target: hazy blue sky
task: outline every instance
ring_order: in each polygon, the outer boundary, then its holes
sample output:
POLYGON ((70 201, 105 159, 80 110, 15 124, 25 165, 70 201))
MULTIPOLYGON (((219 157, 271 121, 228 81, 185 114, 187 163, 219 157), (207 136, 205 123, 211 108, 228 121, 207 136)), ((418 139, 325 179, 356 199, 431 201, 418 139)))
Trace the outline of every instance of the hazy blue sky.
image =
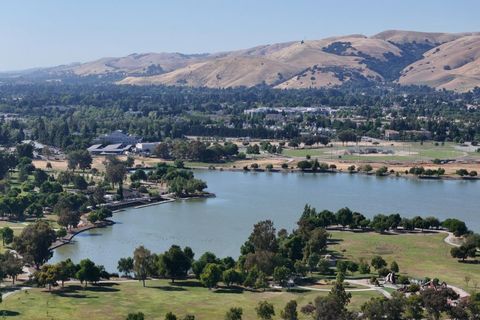
POLYGON ((369 35, 388 29, 455 32, 468 31, 480 31, 480 1, 475 0, 284 0, 132 0, 0 0, 0 70, 12 70, 90 60, 106 56, 121 56, 136 52, 175 52, 192 53, 211 52, 243 48, 263 44, 302 39, 317 39, 329 36, 357 33, 369 35))

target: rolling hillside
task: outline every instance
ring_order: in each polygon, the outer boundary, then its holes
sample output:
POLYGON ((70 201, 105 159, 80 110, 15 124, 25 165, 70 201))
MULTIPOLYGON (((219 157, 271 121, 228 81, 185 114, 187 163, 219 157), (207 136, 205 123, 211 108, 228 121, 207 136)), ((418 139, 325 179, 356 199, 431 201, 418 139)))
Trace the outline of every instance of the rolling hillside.
POLYGON ((439 89, 466 91, 480 85, 480 33, 461 33, 455 34, 389 30, 370 37, 362 35, 352 35, 328 38, 320 40, 298 41, 266 45, 241 50, 211 54, 188 55, 177 53, 158 53, 136 54, 118 58, 104 58, 91 62, 41 69, 42 74, 48 77, 74 76, 79 77, 102 77, 114 75, 117 84, 140 85, 166 85, 225 88, 229 87, 265 85, 282 89, 295 88, 318 88, 335 86, 350 82, 396 83, 408 85, 426 85, 439 89))

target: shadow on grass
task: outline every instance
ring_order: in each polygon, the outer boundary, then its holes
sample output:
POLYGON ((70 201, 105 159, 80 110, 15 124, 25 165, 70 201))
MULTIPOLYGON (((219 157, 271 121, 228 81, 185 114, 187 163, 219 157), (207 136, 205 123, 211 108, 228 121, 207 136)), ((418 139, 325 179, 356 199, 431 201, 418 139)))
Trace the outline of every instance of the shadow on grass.
POLYGON ((4 310, 0 310, 0 317, 12 317, 19 316, 20 314, 20 313, 16 311, 4 310))
POLYGON ((222 288, 216 289, 216 290, 212 292, 217 293, 234 294, 242 294, 244 291, 244 289, 239 287, 232 287, 228 288, 224 287, 222 288))
POLYGON ((303 289, 297 288, 290 288, 292 289, 287 289, 287 292, 294 293, 303 293, 310 292, 310 290, 303 289))
POLYGON ((172 286, 187 287, 203 287, 203 285, 198 281, 187 280, 185 281, 179 281, 171 284, 172 286))
POLYGON ((465 264, 480 264, 480 261, 478 260, 456 260, 460 263, 465 264))
POLYGON ((87 298, 85 292, 116 292, 121 290, 112 287, 119 284, 113 283, 107 283, 109 284, 95 285, 91 285, 86 287, 78 285, 73 285, 63 288, 56 290, 50 292, 60 296, 76 298, 87 298))
POLYGON ((156 289, 164 291, 186 291, 186 289, 184 288, 172 286, 148 286, 148 288, 156 289))
POLYGON ((96 297, 90 296, 90 297, 84 294, 74 293, 74 292, 56 291, 51 292, 51 293, 57 296, 66 298, 83 299, 89 298, 87 299, 98 298, 96 297))

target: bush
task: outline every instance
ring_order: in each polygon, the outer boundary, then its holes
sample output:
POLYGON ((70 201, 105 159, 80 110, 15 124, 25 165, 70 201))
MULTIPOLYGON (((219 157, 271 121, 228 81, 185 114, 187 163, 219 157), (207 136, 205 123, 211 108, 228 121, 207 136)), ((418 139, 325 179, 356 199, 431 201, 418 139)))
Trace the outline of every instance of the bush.
POLYGON ((361 261, 359 264, 359 268, 358 269, 361 274, 369 274, 371 270, 370 271, 370 266, 365 261, 361 261))
POLYGON ((410 284, 407 288, 407 292, 412 293, 414 293, 420 291, 420 286, 417 284, 410 284))
POLYGON ((66 236, 67 234, 67 230, 64 228, 60 228, 60 229, 56 231, 56 235, 58 238, 62 238, 66 236))
POLYGON ((405 275, 400 275, 397 280, 397 283, 405 285, 410 284, 410 281, 409 281, 408 277, 404 276, 405 275))
POLYGON ((378 271, 378 273, 380 277, 384 277, 388 275, 391 271, 387 268, 383 267, 385 268, 380 268, 378 271))

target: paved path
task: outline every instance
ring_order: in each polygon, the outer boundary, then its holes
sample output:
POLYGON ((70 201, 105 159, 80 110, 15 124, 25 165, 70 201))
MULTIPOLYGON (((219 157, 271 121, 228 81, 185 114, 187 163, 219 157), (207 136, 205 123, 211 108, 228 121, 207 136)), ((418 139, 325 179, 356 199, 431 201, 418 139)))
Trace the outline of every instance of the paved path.
MULTIPOLYGON (((383 295, 388 298, 391 298, 391 294, 387 291, 381 287, 377 287, 373 285, 371 285, 368 281, 368 279, 364 279, 356 280, 350 279, 345 281, 346 282, 354 285, 358 285, 366 287, 367 288, 349 289, 345 289, 346 292, 358 292, 373 291, 377 291, 383 295)), ((332 290, 328 289, 324 289, 305 286, 297 286, 296 288, 313 291, 325 292, 329 292, 332 290)))

